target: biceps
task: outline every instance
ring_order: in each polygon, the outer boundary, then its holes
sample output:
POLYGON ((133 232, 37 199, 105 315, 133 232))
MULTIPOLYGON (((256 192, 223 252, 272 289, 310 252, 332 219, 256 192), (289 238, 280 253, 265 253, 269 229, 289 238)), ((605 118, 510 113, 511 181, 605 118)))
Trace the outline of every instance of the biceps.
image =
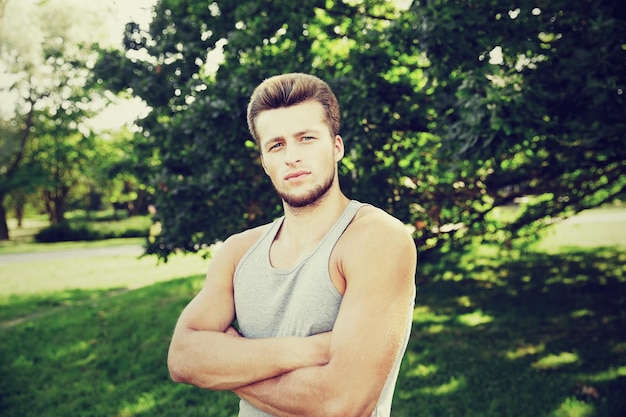
POLYGON ((232 298, 232 293, 226 290, 220 291, 214 288, 209 288, 205 287, 196 295, 183 311, 178 322, 177 327, 183 327, 190 330, 198 330, 223 331, 234 321, 234 308, 232 298))
POLYGON ((401 353, 403 341, 408 328, 412 308, 406 298, 393 300, 371 296, 350 295, 346 294, 331 338, 331 362, 337 374, 346 379, 346 383, 356 390, 363 390, 370 393, 380 392, 397 356, 401 353))

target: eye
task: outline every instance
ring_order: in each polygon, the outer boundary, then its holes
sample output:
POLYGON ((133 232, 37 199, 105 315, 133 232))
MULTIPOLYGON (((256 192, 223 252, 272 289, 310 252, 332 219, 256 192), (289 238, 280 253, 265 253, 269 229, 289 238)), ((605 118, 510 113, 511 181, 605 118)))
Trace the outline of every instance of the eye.
POLYGON ((303 136, 302 139, 302 141, 310 141, 315 139, 314 137, 310 136, 303 136))
POLYGON ((273 151, 284 145, 280 142, 276 142, 268 148, 268 151, 273 151))

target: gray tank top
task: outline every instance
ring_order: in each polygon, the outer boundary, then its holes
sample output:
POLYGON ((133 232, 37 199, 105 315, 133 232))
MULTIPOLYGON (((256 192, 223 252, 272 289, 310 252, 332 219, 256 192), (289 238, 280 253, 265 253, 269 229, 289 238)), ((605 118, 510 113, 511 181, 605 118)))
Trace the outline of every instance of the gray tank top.
MULTIPOLYGON (((270 263, 270 248, 284 220, 284 216, 275 220, 267 231, 244 255, 238 264, 234 276, 234 299, 237 322, 242 335, 248 338, 262 338, 286 336, 307 336, 332 330, 342 301, 342 296, 332 283, 329 271, 330 256, 338 240, 363 204, 352 200, 335 223, 312 252, 297 265, 290 270, 275 269, 270 263)), ((395 362, 372 417, 386 417, 390 415, 391 402, 401 360, 408 341, 412 312, 411 308, 411 315, 408 319, 403 348, 395 362)), ((241 399, 239 417, 270 417, 270 415, 256 408, 246 401, 241 399)))

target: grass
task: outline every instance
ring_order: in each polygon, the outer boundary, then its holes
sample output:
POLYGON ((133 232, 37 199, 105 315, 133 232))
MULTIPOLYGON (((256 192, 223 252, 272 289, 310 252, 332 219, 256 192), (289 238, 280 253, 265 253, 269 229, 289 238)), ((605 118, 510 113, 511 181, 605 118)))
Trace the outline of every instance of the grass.
POLYGON ((0 294, 0 320, 13 320, 26 316, 40 313, 54 307, 70 306, 78 302, 100 298, 108 294, 135 289, 185 276, 203 277, 207 267, 207 261, 198 256, 186 255, 176 255, 165 264, 158 264, 154 258, 149 257, 139 258, 140 250, 129 247, 129 255, 117 256, 103 256, 84 258, 53 258, 32 262, 10 263, 8 268, 0 268, 0 280, 2 287, 0 294))
MULTIPOLYGON (((626 408, 626 334, 626 240, 606 247, 607 234, 590 242, 600 223, 586 222, 577 236, 558 241, 560 232, 547 236, 536 250, 523 253, 477 248, 469 253, 453 253, 439 259, 423 259, 418 269, 418 291, 412 335, 400 374, 392 416, 561 417, 622 417, 626 408), (547 239, 554 239, 548 251, 544 245, 547 239), (578 241, 594 247, 569 245, 578 241)), ((157 265, 152 258, 137 259, 135 254, 70 259, 49 259, 28 263, 0 264, 0 416, 99 416, 124 417, 184 415, 193 416, 236 416, 237 399, 233 394, 206 391, 170 382, 164 362, 171 332, 180 311, 201 287, 207 262, 193 256, 176 256, 166 265, 157 265)), ((624 225, 616 217, 608 231, 617 236, 624 225)))
POLYGON ((457 257, 450 255, 439 264, 425 266, 420 274, 423 280, 418 293, 413 332, 398 389, 393 416, 426 416, 588 416, 619 417, 626 409, 626 335, 626 255, 616 247, 603 249, 571 251, 562 254, 528 253, 512 258, 497 256, 477 258, 475 253, 457 257))

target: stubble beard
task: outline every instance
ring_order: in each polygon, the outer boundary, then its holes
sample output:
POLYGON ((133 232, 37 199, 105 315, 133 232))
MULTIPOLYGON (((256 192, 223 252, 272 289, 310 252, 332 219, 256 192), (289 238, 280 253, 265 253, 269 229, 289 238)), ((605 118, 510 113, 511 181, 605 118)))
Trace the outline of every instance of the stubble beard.
POLYGON ((275 187, 274 187, 277 193, 284 203, 290 207, 299 209, 315 205, 326 195, 333 185, 335 177, 336 168, 333 166, 331 173, 324 182, 303 195, 292 195, 286 192, 282 192, 275 187))

